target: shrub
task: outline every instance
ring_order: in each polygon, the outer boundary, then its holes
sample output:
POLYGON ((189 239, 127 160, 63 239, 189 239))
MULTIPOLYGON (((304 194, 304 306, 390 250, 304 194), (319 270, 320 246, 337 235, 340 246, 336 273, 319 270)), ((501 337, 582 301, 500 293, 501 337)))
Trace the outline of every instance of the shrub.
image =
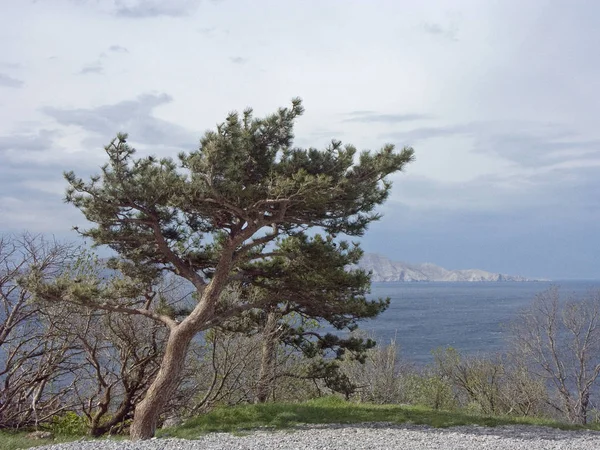
POLYGON ((55 435, 70 436, 78 436, 85 435, 88 431, 88 424, 85 418, 78 415, 74 412, 70 411, 54 417, 47 428, 55 435))

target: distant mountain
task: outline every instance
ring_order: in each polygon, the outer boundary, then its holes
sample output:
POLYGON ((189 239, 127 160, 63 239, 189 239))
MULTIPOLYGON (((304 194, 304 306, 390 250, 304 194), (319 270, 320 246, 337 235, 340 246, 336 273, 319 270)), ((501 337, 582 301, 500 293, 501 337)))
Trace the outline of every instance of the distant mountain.
POLYGON ((409 264, 401 262, 395 262, 383 256, 377 254, 367 253, 363 257, 359 263, 358 267, 372 272, 372 281, 377 282, 387 282, 398 281, 405 282, 428 281, 451 282, 486 282, 509 281, 525 282, 526 281, 542 281, 527 278, 520 276, 515 276, 488 272, 477 269, 455 270, 448 270, 432 263, 416 264, 409 264))

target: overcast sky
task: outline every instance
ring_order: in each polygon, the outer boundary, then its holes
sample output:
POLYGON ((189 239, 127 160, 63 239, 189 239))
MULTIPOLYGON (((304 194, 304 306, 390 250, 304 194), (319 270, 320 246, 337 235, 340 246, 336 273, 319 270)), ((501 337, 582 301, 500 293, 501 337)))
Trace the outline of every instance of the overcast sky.
POLYGON ((594 0, 548 1, 429 1, 133 0, 0 0, 0 231, 50 232, 64 239, 75 239, 71 226, 84 223, 78 210, 62 202, 66 185, 61 172, 95 173, 104 160, 103 146, 119 131, 126 131, 139 151, 163 156, 194 149, 202 133, 224 119, 228 111, 253 107, 258 115, 269 113, 300 95, 307 111, 297 124, 297 146, 325 147, 332 137, 368 150, 390 143, 414 146, 417 160, 395 177, 392 197, 382 209, 385 216, 361 239, 364 249, 406 262, 433 262, 451 269, 470 268, 539 277, 600 279, 600 34, 600 4, 594 0))

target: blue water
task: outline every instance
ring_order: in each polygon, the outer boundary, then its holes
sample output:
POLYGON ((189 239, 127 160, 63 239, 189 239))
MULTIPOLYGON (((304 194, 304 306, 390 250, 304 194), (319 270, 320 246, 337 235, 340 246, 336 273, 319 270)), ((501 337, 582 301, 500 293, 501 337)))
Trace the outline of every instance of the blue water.
POLYGON ((400 353, 405 359, 420 364, 432 361, 431 352, 435 348, 451 346, 466 354, 478 354, 500 352, 506 348, 507 332, 502 328, 513 319, 519 311, 531 304, 536 294, 547 289, 553 284, 560 286, 561 295, 581 297, 593 290, 600 289, 600 281, 529 282, 525 283, 509 282, 487 283, 373 283, 371 297, 390 297, 391 305, 382 315, 373 320, 362 322, 360 328, 376 338, 379 344, 384 344, 395 338, 401 349, 400 353))

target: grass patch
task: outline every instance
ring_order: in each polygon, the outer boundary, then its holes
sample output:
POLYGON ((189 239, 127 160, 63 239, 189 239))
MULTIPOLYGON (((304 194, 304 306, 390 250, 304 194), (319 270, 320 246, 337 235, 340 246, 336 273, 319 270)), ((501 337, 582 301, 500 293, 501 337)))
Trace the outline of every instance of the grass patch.
POLYGON ((257 428, 280 429, 302 424, 322 424, 335 423, 346 424, 376 422, 405 423, 421 424, 439 428, 474 424, 491 427, 500 425, 523 424, 549 426, 567 429, 576 429, 581 427, 570 426, 547 420, 531 418, 492 417, 472 415, 457 411, 436 411, 427 408, 412 406, 360 404, 345 401, 336 397, 326 397, 302 403, 272 403, 256 405, 246 405, 224 408, 218 408, 207 414, 189 420, 179 426, 160 431, 157 435, 192 439, 209 432, 233 432, 238 433, 257 428))
POLYGON ((28 432, 17 432, 2 430, 0 430, 0 450, 13 450, 30 448, 32 447, 46 445, 64 442, 75 441, 81 438, 80 436, 57 436, 52 439, 35 439, 27 438, 28 432))
MULTIPOLYGON (((32 439, 27 437, 30 431, 16 431, 0 430, 0 450, 9 450, 26 449, 44 445, 57 444, 67 442, 77 441, 82 439, 89 440, 95 440, 86 435, 65 435, 57 434, 54 438, 48 439, 32 439)), ((109 440, 122 440, 128 438, 125 436, 111 436, 109 440)), ((96 439, 99 441, 106 441, 106 437, 96 439)))

